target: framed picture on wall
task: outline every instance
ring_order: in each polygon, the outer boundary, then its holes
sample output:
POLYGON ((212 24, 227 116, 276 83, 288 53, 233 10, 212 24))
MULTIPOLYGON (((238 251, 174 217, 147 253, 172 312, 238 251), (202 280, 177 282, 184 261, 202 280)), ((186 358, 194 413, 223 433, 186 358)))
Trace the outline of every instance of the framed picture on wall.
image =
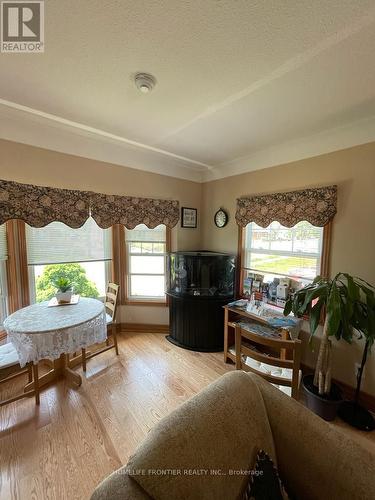
POLYGON ((186 228, 197 228, 197 209, 193 208, 186 207, 182 207, 181 210, 181 227, 186 228))

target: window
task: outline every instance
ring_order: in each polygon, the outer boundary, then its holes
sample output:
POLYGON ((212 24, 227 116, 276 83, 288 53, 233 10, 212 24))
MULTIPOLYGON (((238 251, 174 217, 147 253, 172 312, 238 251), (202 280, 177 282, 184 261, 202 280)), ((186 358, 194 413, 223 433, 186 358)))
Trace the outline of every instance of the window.
POLYGON ((26 225, 27 261, 28 265, 31 302, 48 300, 56 293, 52 282, 57 276, 64 275, 73 283, 75 293, 88 297, 104 297, 107 282, 111 279, 112 255, 112 229, 100 229, 91 217, 81 228, 73 229, 60 222, 53 222, 43 228, 34 228, 26 225))
POLYGON ((292 277, 313 279, 320 273, 320 267, 322 246, 323 228, 312 226, 310 223, 303 221, 291 228, 287 228, 276 222, 272 222, 267 228, 263 228, 253 223, 249 224, 246 228, 246 241, 245 246, 246 250, 245 263, 246 268, 256 271, 274 273, 292 277))
POLYGON ((245 229, 242 262, 242 280, 243 290, 248 292, 252 282, 257 282, 270 283, 276 278, 284 277, 303 285, 313 280, 321 271, 324 228, 316 227, 305 221, 303 221, 290 228, 285 227, 277 222, 272 222, 268 227, 263 228, 254 223, 249 223, 245 229))
POLYGON ((5 224, 0 226, 0 328, 4 320, 7 315, 8 311, 8 304, 7 281, 6 267, 7 253, 6 228, 5 224))
POLYGON ((167 249, 167 231, 165 225, 160 225, 153 229, 149 229, 146 225, 141 224, 137 226, 132 230, 125 230, 127 261, 127 278, 128 300, 139 301, 165 301, 165 256, 167 249))

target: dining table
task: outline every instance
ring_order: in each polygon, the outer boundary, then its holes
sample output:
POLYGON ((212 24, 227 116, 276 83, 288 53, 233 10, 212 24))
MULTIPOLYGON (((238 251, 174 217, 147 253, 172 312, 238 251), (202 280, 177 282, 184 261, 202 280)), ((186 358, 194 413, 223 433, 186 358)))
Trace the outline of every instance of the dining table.
MULTIPOLYGON (((81 297, 76 304, 58 305, 52 301, 45 301, 22 308, 7 317, 4 321, 4 327, 8 335, 8 339, 16 349, 21 367, 23 367, 28 363, 36 364, 43 360, 50 360, 50 370, 39 378, 39 387, 46 385, 59 378, 64 377, 75 387, 79 387, 82 382, 81 376, 69 367, 69 354, 77 352, 94 344, 106 341, 107 337, 106 315, 105 306, 100 300, 81 297)), ((25 386, 25 391, 32 389, 35 383, 31 382, 25 386)))

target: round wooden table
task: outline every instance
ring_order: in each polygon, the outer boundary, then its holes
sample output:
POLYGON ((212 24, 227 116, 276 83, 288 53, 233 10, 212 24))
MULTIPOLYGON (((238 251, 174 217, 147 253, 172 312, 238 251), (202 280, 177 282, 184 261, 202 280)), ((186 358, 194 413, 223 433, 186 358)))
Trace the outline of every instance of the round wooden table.
MULTIPOLYGON (((38 379, 40 387, 62 376, 68 379, 74 386, 79 387, 82 382, 81 376, 69 368, 67 355, 97 343, 105 342, 107 335, 106 317, 104 304, 99 300, 88 298, 80 298, 77 304, 56 306, 50 306, 48 302, 37 303, 19 310, 7 317, 4 322, 4 327, 7 332, 10 341, 17 351, 21 367, 30 362, 36 364, 43 359, 52 361, 52 369, 38 379)), ((25 387, 25 392, 33 387, 33 382, 25 387)))

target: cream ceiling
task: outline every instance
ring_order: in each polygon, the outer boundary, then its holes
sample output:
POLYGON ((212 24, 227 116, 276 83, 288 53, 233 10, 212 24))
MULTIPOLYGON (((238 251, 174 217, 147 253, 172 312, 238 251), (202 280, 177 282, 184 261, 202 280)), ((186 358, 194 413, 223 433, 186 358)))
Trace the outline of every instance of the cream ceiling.
POLYGON ((226 176, 336 149, 375 140, 375 5, 373 0, 180 0, 46 0, 45 5, 45 54, 0 54, 0 137, 48 148, 199 181, 226 176), (159 83, 150 95, 139 94, 131 77, 138 71, 151 72, 159 83))

